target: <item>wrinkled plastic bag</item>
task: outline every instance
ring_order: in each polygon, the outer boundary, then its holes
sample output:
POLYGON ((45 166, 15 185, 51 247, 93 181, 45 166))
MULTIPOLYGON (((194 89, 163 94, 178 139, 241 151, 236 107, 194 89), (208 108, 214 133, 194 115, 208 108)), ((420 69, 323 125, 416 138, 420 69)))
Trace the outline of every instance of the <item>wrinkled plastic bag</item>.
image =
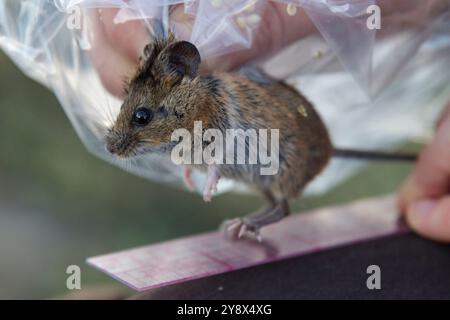
MULTIPOLYGON (((367 8, 378 2, 374 0, 298 0, 294 1, 282 0, 292 13, 297 6, 305 11, 317 28, 318 32, 300 40, 260 64, 267 72, 296 86, 315 104, 326 123, 336 146, 369 149, 388 149, 410 139, 425 141, 431 132, 434 121, 450 95, 450 14, 447 1, 431 0, 411 0, 392 18, 382 19, 382 30, 367 29, 367 8), (402 19, 410 14, 417 23, 408 26, 402 19)), ((151 34, 155 31, 154 20, 162 21, 166 30, 171 27, 170 6, 184 4, 184 10, 196 19, 189 40, 199 48, 203 59, 250 48, 267 2, 263 0, 54 0, 0 0, 0 46, 27 75, 50 88, 56 95, 82 141, 92 153, 129 171, 149 179, 181 186, 182 169, 161 156, 148 155, 130 160, 113 159, 105 150, 104 137, 119 111, 121 101, 105 90, 89 56, 93 32, 90 17, 105 8, 118 8, 114 23, 127 23, 138 20, 143 21, 151 34), (69 28, 67 20, 79 11, 83 20, 80 28, 69 28)), ((362 166, 360 162, 346 160, 333 160, 330 166, 308 188, 310 192, 322 192, 344 180, 362 166)), ((219 184, 219 190, 239 187, 226 179, 219 184)), ((194 183, 199 190, 204 178, 203 174, 195 172, 194 183)))

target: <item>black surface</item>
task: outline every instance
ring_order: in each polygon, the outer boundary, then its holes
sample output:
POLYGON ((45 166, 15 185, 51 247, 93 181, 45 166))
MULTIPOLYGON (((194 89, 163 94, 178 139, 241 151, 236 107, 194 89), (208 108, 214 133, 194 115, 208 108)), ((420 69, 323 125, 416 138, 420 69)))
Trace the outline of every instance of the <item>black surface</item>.
POLYGON ((151 290, 133 297, 139 299, 395 299, 399 298, 404 299, 450 299, 450 245, 439 244, 422 239, 412 234, 404 234, 342 247, 259 266, 192 281, 151 290), (368 277, 366 270, 369 265, 378 265, 381 269, 381 290, 367 290, 366 281, 368 277))

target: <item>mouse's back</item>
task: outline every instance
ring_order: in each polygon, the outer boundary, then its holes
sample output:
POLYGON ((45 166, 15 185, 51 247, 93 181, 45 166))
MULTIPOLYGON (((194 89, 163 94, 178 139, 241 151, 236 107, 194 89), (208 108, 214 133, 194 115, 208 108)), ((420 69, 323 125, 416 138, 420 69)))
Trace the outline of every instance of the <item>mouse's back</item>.
MULTIPOLYGON (((326 128, 322 120, 310 102, 294 88, 287 84, 271 78, 258 69, 247 68, 235 73, 225 74, 219 74, 229 95, 229 104, 227 109, 230 126, 234 128, 271 129, 278 129, 279 135, 279 172, 272 177, 273 191, 292 197, 296 196, 303 190, 304 186, 324 168, 331 157, 333 148, 326 128)), ((252 177, 254 182, 259 177, 252 177)))

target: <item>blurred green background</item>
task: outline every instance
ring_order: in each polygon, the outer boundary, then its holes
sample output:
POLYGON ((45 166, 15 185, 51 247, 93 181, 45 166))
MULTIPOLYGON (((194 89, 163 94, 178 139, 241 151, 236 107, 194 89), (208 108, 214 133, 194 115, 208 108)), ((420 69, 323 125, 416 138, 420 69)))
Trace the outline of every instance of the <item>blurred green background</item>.
MULTIPOLYGON (((223 219, 242 215, 258 208, 261 200, 257 197, 229 193, 217 197, 209 204, 203 203, 200 196, 150 182, 129 174, 90 155, 81 143, 52 93, 26 77, 7 58, 0 54, 0 298, 49 298, 68 293, 66 286, 66 267, 75 263, 82 268, 82 288, 100 284, 109 284, 124 287, 85 264, 85 258, 95 255, 147 244, 214 229, 218 226, 223 219)), ((385 164, 372 164, 367 169, 344 184, 323 196, 304 199, 293 208, 298 211, 338 203, 369 196, 392 193, 411 168, 407 165, 385 164)))

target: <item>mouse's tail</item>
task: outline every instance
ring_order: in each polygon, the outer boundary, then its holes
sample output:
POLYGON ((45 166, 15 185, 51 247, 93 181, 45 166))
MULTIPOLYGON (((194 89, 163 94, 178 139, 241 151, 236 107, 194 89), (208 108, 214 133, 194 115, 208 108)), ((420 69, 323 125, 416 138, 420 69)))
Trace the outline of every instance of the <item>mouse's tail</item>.
POLYGON ((415 162, 418 157, 417 153, 390 152, 376 151, 368 151, 349 149, 339 148, 335 148, 334 151, 333 156, 343 158, 347 158, 363 160, 369 160, 392 161, 408 161, 415 162))

